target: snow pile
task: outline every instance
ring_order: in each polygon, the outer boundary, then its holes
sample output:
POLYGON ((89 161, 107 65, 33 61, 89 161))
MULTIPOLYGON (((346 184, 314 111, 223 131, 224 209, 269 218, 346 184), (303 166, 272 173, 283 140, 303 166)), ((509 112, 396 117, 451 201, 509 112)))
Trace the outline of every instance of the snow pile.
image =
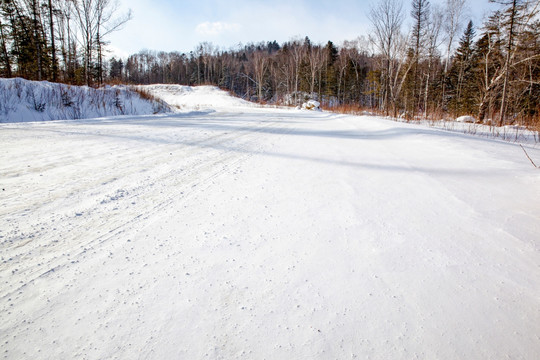
POLYGON ((107 87, 96 89, 88 87, 72 86, 44 81, 30 81, 19 78, 12 79, 0 79, 0 122, 19 122, 72 119, 81 119, 120 115, 142 115, 166 112, 170 110, 163 102, 146 98, 142 98, 140 94, 124 86, 107 87))
POLYGON ((318 101, 312 100, 306 101, 308 102, 303 103, 302 108, 304 110, 310 110, 321 111, 320 104, 318 101))
POLYGON ((227 92, 215 86, 199 86, 193 87, 191 86, 177 85, 155 84, 153 85, 143 85, 138 87, 171 105, 183 110, 227 109, 242 107, 253 107, 256 105, 249 102, 231 95, 227 92))
POLYGON ((475 118, 471 116, 461 116, 456 119, 456 122, 465 123, 475 123, 477 122, 475 118))

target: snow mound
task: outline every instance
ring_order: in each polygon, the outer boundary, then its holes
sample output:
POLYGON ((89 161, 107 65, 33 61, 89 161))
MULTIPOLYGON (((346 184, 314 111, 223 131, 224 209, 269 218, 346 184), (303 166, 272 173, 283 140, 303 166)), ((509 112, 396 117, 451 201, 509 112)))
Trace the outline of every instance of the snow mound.
POLYGON ((320 104, 318 101, 312 100, 310 100, 302 104, 302 109, 306 110, 310 110, 321 111, 320 104))
POLYGON ((73 86, 45 81, 31 81, 19 78, 0 79, 0 122, 20 122, 94 118, 98 117, 122 115, 144 115, 167 112, 171 110, 163 102, 142 97, 139 93, 125 86, 108 86, 96 89, 85 86, 73 86))
POLYGON ((461 116, 456 119, 456 122, 467 123, 476 123, 476 119, 474 117, 470 116, 461 116))
POLYGON ((177 85, 155 84, 153 85, 142 85, 138 87, 150 93, 151 95, 164 101, 168 104, 176 107, 182 110, 228 109, 232 109, 242 107, 254 107, 255 104, 233 96, 227 92, 215 86, 191 86, 177 85))

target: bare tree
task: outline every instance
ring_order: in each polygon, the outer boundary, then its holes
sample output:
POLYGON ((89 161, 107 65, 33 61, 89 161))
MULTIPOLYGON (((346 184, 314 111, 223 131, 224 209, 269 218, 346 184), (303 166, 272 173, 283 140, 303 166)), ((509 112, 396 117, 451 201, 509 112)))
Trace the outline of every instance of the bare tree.
POLYGON ((428 67, 427 66, 424 96, 424 117, 428 118, 428 111, 429 103, 428 105, 429 90, 432 70, 439 45, 440 45, 440 34, 444 19, 443 11, 435 5, 430 14, 430 20, 428 24, 426 33, 427 43, 428 67))
POLYGON ((57 81, 58 69, 58 67, 56 55, 55 36, 54 27, 54 20, 53 16, 54 8, 53 10, 52 0, 48 0, 48 7, 49 25, 51 45, 52 59, 52 79, 55 83, 57 81))
POLYGON ((104 39, 112 33, 121 29, 132 17, 130 10, 125 14, 115 17, 115 15, 119 8, 119 4, 118 0, 96 0, 95 8, 96 16, 95 29, 96 27, 96 43, 98 55, 98 78, 100 85, 103 81, 103 45, 108 44, 104 39))
POLYGON ((446 51, 445 65, 444 70, 445 75, 447 74, 449 63, 450 57, 452 52, 452 48, 454 44, 456 35, 460 32, 463 25, 463 16, 465 8, 465 0, 446 0, 445 10, 445 16, 443 25, 443 29, 445 33, 447 42, 446 51))
MULTIPOLYGON (((408 63, 400 60, 398 60, 394 62, 393 61, 392 70, 393 75, 391 79, 390 92, 391 99, 393 106, 393 116, 397 118, 398 102, 402 97, 402 91, 406 80, 410 71, 411 71, 413 65, 412 61, 408 63)), ((393 51, 395 52, 397 59, 402 59, 406 58, 408 50, 409 38, 402 34, 400 34, 395 42, 393 51)))
POLYGON ((388 116, 390 106, 389 102, 390 92, 390 88, 393 76, 392 71, 393 67, 392 64, 396 58, 396 43, 399 39, 401 32, 401 28, 404 16, 403 13, 403 6, 401 0, 380 0, 377 4, 372 6, 368 16, 372 24, 373 31, 369 38, 383 56, 383 60, 385 64, 385 68, 383 78, 383 87, 384 91, 383 96, 383 106, 388 116))
POLYGON ((255 80, 257 88, 257 97, 259 102, 263 102, 263 92, 264 78, 268 68, 269 62, 269 56, 261 51, 258 51, 253 54, 254 69, 255 75, 255 80))
POLYGON ((442 102, 445 103, 446 82, 446 78, 448 75, 448 71, 450 59, 452 52, 452 48, 455 41, 456 34, 460 32, 463 24, 463 17, 465 6, 465 0, 446 0, 445 9, 445 17, 443 25, 443 29, 446 36, 447 43, 444 70, 444 78, 442 90, 442 102))
POLYGON ((299 104, 298 103, 298 90, 300 74, 300 65, 305 55, 305 47, 301 45, 299 41, 296 40, 291 43, 291 50, 290 48, 291 55, 291 59, 293 63, 294 75, 294 91, 295 105, 299 104))
MULTIPOLYGON (((310 51, 308 61, 309 59, 310 77, 310 95, 313 96, 315 89, 315 84, 321 72, 324 65, 324 54, 323 49, 319 46, 312 46, 310 51)), ((319 101, 320 99, 320 90, 319 92, 319 101)))
POLYGON ((507 9, 509 21, 508 32, 508 37, 506 49, 506 55, 503 69, 503 83, 501 103, 500 110, 500 115, 499 126, 502 126, 504 124, 506 108, 507 93, 509 72, 510 70, 510 63, 514 46, 514 39, 516 35, 516 29, 518 13, 518 6, 522 1, 515 0, 507 1, 501 1, 491 0, 492 2, 496 2, 510 7, 507 9))
POLYGON ((7 47, 7 37, 5 32, 4 31, 4 26, 0 18, 0 34, 1 48, 3 61, 5 70, 5 74, 8 78, 12 77, 11 65, 9 59, 9 55, 7 47))
MULTIPOLYGON (((97 47, 98 57, 98 71, 102 72, 102 48, 105 43, 104 38, 111 33, 120 29, 125 23, 131 19, 131 11, 124 15, 119 17, 113 17, 119 6, 117 0, 72 0, 79 27, 81 34, 80 42, 84 49, 84 61, 85 77, 87 84, 91 84, 91 68, 93 57, 93 50, 97 47)), ((101 75, 98 74, 98 80, 101 81, 101 75)))

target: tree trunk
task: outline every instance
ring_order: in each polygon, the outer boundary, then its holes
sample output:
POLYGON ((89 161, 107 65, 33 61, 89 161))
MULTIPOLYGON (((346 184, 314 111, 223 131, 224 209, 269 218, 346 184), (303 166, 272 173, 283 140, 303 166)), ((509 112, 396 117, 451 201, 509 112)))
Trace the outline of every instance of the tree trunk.
POLYGON ((515 20, 517 13, 517 0, 513 0, 511 13, 509 35, 508 41, 507 52, 505 60, 504 71, 504 77, 501 102, 499 126, 504 125, 505 118, 506 104, 507 91, 510 61, 513 43, 514 31, 515 20))
POLYGON ((36 47, 37 67, 37 77, 38 81, 42 81, 42 75, 43 71, 42 66, 42 55, 41 42, 39 39, 38 21, 37 6, 37 0, 33 0, 31 4, 32 6, 33 25, 34 41, 36 47))
POLYGON ((0 37, 2 48, 3 56, 5 71, 7 77, 10 78, 12 77, 11 65, 9 59, 6 43, 6 38, 3 29, 3 25, 0 20, 0 37))
POLYGON ((52 0, 48 0, 49 11, 50 31, 52 51, 52 79, 55 83, 57 81, 57 77, 58 69, 56 54, 55 42, 54 29, 53 15, 52 0))

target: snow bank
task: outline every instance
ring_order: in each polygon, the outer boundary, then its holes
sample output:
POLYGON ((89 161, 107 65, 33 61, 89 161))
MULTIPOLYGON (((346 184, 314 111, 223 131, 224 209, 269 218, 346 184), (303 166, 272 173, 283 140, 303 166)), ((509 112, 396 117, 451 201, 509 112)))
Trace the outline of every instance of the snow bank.
POLYGON ((201 86, 193 87, 191 86, 177 85, 155 84, 153 85, 144 85, 137 87, 164 101, 170 105, 178 108, 182 110, 228 109, 242 107, 253 107, 257 105, 231 95, 227 92, 215 86, 201 86))
POLYGON ((530 130, 523 126, 516 125, 496 126, 491 126, 486 124, 454 121, 443 120, 433 121, 423 120, 414 123, 430 127, 440 129, 445 131, 461 133, 482 137, 497 139, 508 141, 532 144, 540 142, 540 134, 538 131, 530 130))
POLYGON ((80 119, 120 115, 144 115, 165 112, 171 110, 163 102, 155 100, 142 98, 140 94, 125 86, 109 86, 97 89, 84 86, 71 86, 57 83, 30 81, 19 78, 12 79, 0 79, 0 122, 20 122, 69 119, 80 119))
POLYGON ((456 122, 465 123, 475 123, 477 122, 475 118, 471 116, 461 116, 456 119, 456 122))

